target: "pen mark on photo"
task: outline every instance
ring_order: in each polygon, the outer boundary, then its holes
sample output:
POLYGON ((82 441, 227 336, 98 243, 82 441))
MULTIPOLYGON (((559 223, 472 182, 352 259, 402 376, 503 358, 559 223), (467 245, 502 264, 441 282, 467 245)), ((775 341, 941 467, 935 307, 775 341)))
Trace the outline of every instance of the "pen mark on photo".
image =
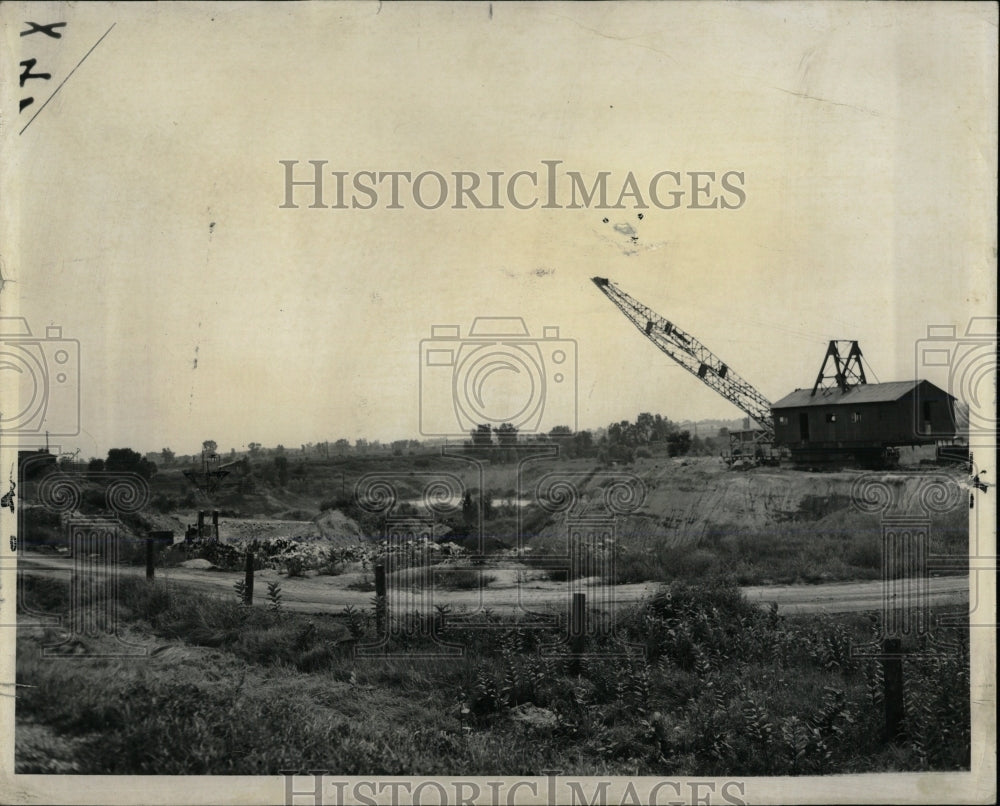
POLYGON ((52 94, 39 108, 32 117, 19 132, 19 135, 24 133, 24 132, 38 116, 61 89, 69 79, 111 31, 117 23, 113 23, 109 28, 86 53, 77 64, 56 88, 52 94))
POLYGON ((67 22, 59 22, 48 24, 40 24, 30 21, 25 21, 25 24, 31 26, 30 29, 20 32, 21 37, 27 36, 36 33, 43 33, 47 36, 53 38, 58 39, 62 37, 61 33, 54 30, 55 28, 67 26, 67 22))

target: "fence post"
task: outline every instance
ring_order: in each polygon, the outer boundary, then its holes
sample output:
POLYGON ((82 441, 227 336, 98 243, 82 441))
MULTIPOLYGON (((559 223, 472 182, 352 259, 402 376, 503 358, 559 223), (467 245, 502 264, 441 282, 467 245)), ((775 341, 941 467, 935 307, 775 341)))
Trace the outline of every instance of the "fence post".
POLYGON ((154 559, 154 543, 153 538, 147 537, 145 541, 146 576, 147 581, 153 581, 155 576, 154 559))
POLYGON ((572 598, 569 623, 569 634, 570 648, 572 653, 571 674, 580 674, 581 656, 584 650, 586 635, 586 593, 573 593, 572 598))
POLYGON ((252 605, 253 599, 254 575, 254 554, 252 550, 248 550, 246 554, 245 579, 244 592, 244 602, 247 606, 252 605))
POLYGON ((219 512, 213 509, 212 514, 213 538, 215 542, 219 542, 219 512))
POLYGON ((375 588, 376 598, 376 622, 377 632, 380 636, 384 632, 386 619, 386 579, 385 566, 381 563, 377 563, 374 567, 375 588))
POLYGON ((901 640, 897 638, 886 638, 883 642, 883 675, 885 723, 885 741, 894 742, 901 734, 904 715, 904 697, 903 662, 901 648, 901 640))
POLYGON ((204 528, 205 516, 205 512, 199 509, 197 518, 198 538, 200 540, 202 540, 204 536, 203 532, 204 528))

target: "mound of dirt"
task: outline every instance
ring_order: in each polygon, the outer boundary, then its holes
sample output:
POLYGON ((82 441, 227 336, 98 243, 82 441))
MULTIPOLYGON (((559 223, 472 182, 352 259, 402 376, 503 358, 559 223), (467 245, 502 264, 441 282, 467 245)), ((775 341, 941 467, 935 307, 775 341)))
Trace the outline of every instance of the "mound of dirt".
POLYGON ((350 544, 356 543, 363 537, 361 529, 356 522, 338 510, 329 509, 322 512, 313 522, 322 537, 335 545, 350 544))
POLYGON ((303 541, 318 541, 322 536, 315 523, 306 521, 251 518, 219 518, 219 538, 222 543, 240 543, 253 540, 266 541, 280 539, 303 541))
POLYGON ((335 510, 328 510, 312 520, 253 518, 219 518, 219 538, 224 543, 241 543, 254 540, 271 541, 281 539, 305 543, 324 543, 333 546, 352 545, 358 543, 362 536, 361 530, 357 523, 339 511, 335 510))
POLYGON ((185 532, 185 527, 181 520, 177 517, 147 509, 137 513, 133 516, 141 528, 146 531, 168 531, 173 532, 175 541, 183 539, 185 532))

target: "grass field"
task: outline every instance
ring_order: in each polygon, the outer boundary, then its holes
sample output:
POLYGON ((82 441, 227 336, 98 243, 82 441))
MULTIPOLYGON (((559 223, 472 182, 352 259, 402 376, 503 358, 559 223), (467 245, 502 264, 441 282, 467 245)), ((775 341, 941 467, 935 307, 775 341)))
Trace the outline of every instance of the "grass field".
MULTIPOLYGON (((352 610, 340 617, 297 615, 275 607, 244 607, 235 598, 171 592, 160 584, 123 578, 118 600, 119 635, 143 657, 86 657, 94 653, 113 654, 126 646, 110 635, 79 636, 55 626, 21 626, 17 646, 16 767, 22 773, 274 774, 285 768, 328 768, 342 774, 539 774, 546 768, 570 774, 661 775, 765 775, 967 768, 969 764, 968 640, 957 630, 953 652, 911 656, 906 661, 906 737, 893 745, 882 740, 880 664, 852 656, 849 646, 870 640, 874 624, 868 616, 791 618, 750 606, 731 583, 673 584, 619 616, 615 635, 591 639, 585 651, 595 655, 577 662, 558 640, 558 635, 488 615, 480 629, 457 629, 436 617, 441 639, 465 646, 457 657, 420 657, 438 647, 428 635, 434 617, 410 620, 408 631, 392 638, 383 657, 356 656, 355 648, 376 638, 373 609, 352 610)), ((35 608, 64 615, 69 601, 65 582, 25 575, 23 585, 35 608)))

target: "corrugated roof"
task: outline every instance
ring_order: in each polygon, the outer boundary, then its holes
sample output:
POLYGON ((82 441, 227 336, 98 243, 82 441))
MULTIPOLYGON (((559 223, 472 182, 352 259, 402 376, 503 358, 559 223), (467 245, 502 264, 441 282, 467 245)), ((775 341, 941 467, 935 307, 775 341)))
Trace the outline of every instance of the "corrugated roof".
POLYGON ((919 380, 904 381, 870 384, 862 384, 851 388, 845 393, 836 388, 817 391, 814 397, 811 389, 799 389, 789 394, 772 404, 772 409, 817 406, 863 404, 895 401, 907 394, 918 384, 926 383, 946 395, 944 391, 927 382, 919 380))

